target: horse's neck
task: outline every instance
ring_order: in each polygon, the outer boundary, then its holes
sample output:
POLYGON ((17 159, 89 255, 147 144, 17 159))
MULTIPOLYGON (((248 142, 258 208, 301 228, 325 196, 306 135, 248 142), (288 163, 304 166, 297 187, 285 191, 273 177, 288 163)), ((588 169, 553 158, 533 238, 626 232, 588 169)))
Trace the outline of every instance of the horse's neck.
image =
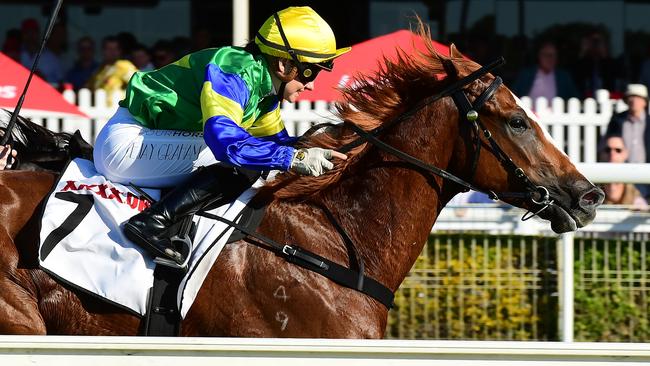
MULTIPOLYGON (((435 220, 449 197, 445 187, 449 188, 448 182, 428 174, 423 174, 385 154, 379 155, 376 151, 371 153, 379 161, 372 167, 363 169, 351 179, 345 181, 328 195, 326 205, 335 211, 335 216, 341 218, 341 224, 348 230, 365 264, 367 273, 390 288, 396 289, 406 276, 422 250, 435 220)), ((395 147, 444 169, 449 166, 456 132, 455 126, 446 126, 442 123, 430 136, 414 135, 407 142, 403 142, 403 130, 400 136, 386 136, 386 141, 395 147)))

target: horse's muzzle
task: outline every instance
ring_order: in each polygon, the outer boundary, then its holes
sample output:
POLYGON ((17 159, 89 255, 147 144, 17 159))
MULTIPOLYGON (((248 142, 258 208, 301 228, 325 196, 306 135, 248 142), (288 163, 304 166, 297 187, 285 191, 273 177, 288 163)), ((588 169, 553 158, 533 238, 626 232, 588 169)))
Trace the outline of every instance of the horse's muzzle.
POLYGON ((550 221, 553 231, 557 233, 572 231, 585 226, 592 222, 595 217, 597 209, 602 203, 605 197, 604 192, 583 177, 561 185, 555 185, 548 188, 555 202, 551 207, 540 214, 541 217, 550 221))

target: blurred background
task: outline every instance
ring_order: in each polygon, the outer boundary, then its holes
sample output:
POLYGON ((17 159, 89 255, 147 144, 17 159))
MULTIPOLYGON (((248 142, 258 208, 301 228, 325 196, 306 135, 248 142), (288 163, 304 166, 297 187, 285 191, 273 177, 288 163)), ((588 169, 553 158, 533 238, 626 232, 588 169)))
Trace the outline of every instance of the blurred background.
MULTIPOLYGON (((612 92, 622 93, 626 83, 641 81, 643 63, 649 57, 650 23, 646 20, 650 12, 650 1, 640 0, 561 1, 557 0, 452 0, 398 1, 375 0, 341 1, 273 1, 249 0, 249 34, 253 35, 259 25, 275 10, 292 5, 309 4, 331 24, 341 45, 350 45, 408 27, 415 13, 431 27, 433 38, 443 43, 456 43, 462 52, 481 64, 499 55, 504 55, 509 63, 500 71, 506 82, 514 82, 521 68, 536 62, 539 42, 553 41, 557 48, 558 65, 573 70, 581 97, 594 95, 590 85, 582 85, 579 73, 580 59, 592 52, 617 63, 615 74, 604 81, 612 92)), ((84 36, 93 41, 95 59, 101 62, 101 41, 108 36, 119 36, 126 57, 134 57, 133 52, 143 46, 158 67, 167 61, 162 56, 156 59, 156 53, 171 53, 168 59, 175 59, 190 51, 211 46, 231 45, 233 40, 233 0, 202 1, 196 0, 67 0, 48 46, 61 61, 61 69, 68 71, 78 56, 77 43, 84 36)), ((23 26, 44 29, 53 3, 48 0, 1 0, 0 5, 0 35, 4 35, 3 51, 11 55, 19 45, 23 26), (22 24, 32 18, 36 23, 22 24)))

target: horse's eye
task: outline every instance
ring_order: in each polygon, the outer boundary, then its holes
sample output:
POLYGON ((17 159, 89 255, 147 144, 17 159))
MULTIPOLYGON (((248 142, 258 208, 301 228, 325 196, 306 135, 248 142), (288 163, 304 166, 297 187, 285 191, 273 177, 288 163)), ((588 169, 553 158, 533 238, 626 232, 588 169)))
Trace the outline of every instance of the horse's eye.
POLYGON ((508 121, 508 125, 514 130, 517 132, 523 132, 527 127, 526 121, 522 118, 520 117, 516 117, 514 118, 513 118, 508 121))

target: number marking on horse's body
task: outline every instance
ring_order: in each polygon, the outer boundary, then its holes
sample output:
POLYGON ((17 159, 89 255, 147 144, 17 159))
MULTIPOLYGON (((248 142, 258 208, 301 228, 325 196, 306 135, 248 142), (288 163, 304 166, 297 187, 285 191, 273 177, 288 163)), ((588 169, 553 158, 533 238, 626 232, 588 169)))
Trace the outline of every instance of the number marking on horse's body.
POLYGON ((280 324, 281 322, 280 329, 282 331, 284 331, 286 328, 289 320, 289 316, 284 312, 282 311, 278 311, 275 318, 280 324))
POLYGON ((286 293, 285 287, 281 285, 274 291, 273 296, 276 298, 282 299, 285 303, 289 297, 286 293))

